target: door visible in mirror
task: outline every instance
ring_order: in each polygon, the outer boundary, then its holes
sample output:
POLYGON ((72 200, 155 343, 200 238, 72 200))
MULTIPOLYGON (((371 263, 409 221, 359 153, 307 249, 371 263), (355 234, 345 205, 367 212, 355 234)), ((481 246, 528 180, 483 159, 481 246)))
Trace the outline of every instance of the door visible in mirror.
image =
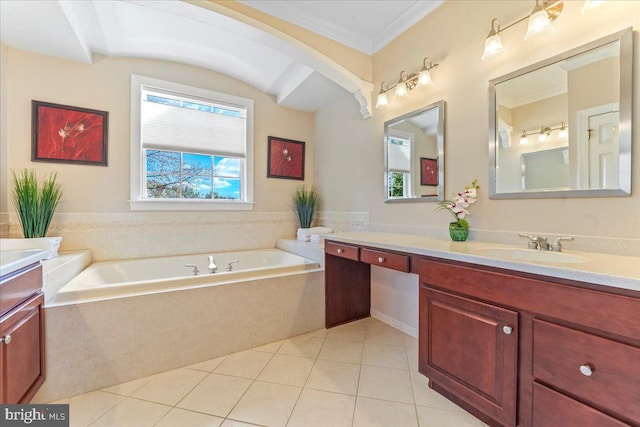
POLYGON ((490 198, 554 197, 580 197, 630 195, 631 100, 632 32, 628 29, 497 79, 490 81, 490 198))
POLYGON ((405 202, 438 201, 444 199, 444 101, 440 101, 426 107, 386 122, 384 127, 385 133, 384 143, 385 161, 385 202, 405 202))

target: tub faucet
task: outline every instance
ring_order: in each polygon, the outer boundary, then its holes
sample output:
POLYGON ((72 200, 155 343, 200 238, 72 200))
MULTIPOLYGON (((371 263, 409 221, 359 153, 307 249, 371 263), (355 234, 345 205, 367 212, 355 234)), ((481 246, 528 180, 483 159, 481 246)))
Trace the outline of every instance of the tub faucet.
POLYGON ((233 264, 238 263, 239 263, 239 260, 231 260, 233 261, 229 261, 227 265, 227 271, 232 271, 233 269, 233 264))
POLYGON ((193 269, 192 272, 194 276, 197 276, 200 272, 198 267, 196 266, 198 265, 189 264, 185 264, 185 267, 189 267, 193 269))
POLYGON ((215 263, 214 258, 213 256, 209 256, 208 259, 208 270, 209 274, 212 274, 217 272, 217 266, 215 263))

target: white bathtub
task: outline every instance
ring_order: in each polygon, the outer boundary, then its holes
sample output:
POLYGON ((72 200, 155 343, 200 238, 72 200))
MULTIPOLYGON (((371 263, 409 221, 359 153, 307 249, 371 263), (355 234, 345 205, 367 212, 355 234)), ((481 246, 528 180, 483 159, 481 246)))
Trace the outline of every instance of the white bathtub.
POLYGON ((277 249, 262 249, 249 251, 203 254, 94 263, 83 271, 59 290, 51 303, 55 305, 114 298, 188 288, 307 272, 317 271, 321 268, 318 263, 303 257, 277 249), (208 274, 208 255, 213 255, 218 268, 217 273, 208 274), (193 275, 193 268, 184 266, 187 264, 196 265, 201 272, 197 275, 193 275), (227 271, 228 263, 235 260, 232 271, 227 271))

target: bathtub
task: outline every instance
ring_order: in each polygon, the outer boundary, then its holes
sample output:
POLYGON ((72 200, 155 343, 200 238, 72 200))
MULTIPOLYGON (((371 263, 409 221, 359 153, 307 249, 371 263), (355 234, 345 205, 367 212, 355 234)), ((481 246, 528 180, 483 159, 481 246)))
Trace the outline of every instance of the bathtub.
POLYGON ((320 265, 315 261, 278 249, 261 249, 257 250, 165 257, 93 263, 59 290, 51 304, 55 305, 129 296, 240 281, 272 277, 320 270, 320 265), (216 273, 208 274, 208 257, 213 254, 218 269, 216 273), (198 266, 199 274, 193 275, 194 269, 186 264, 198 266), (233 260, 232 271, 227 271, 228 266, 233 260))

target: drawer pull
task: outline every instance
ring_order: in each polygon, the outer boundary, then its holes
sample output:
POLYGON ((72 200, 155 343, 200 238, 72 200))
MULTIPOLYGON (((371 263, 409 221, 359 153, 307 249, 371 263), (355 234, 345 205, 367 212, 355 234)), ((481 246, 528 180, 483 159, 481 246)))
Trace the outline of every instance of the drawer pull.
POLYGON ((592 376, 594 370, 596 369, 586 364, 582 365, 581 365, 579 369, 581 374, 588 377, 592 376))
POLYGON ((503 326, 502 331, 507 335, 511 335, 513 330, 512 327, 508 326, 503 326))
POLYGON ((385 258, 381 257, 379 257, 378 260, 379 263, 383 263, 385 260, 385 258))
POLYGON ((337 252, 338 254, 342 254, 344 251, 343 249, 339 248, 338 247, 337 252))
POLYGON ((4 342, 7 345, 11 342, 12 338, 10 334, 0 338, 0 343, 4 342))

